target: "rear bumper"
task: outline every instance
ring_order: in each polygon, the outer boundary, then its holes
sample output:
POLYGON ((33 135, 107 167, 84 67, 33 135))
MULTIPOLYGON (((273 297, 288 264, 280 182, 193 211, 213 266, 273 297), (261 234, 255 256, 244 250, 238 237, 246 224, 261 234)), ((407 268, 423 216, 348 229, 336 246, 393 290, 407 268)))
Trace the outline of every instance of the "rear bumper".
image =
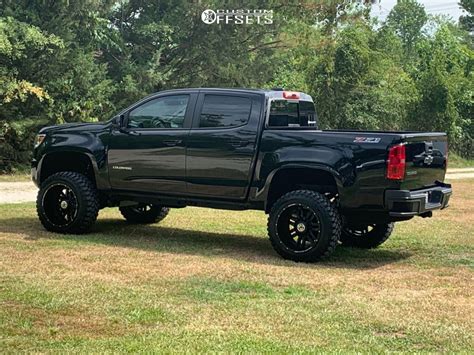
POLYGON ((425 189, 412 191, 408 190, 387 190, 385 193, 385 208, 388 209, 390 216, 397 217, 408 217, 426 214, 431 211, 448 207, 449 200, 452 193, 451 185, 439 182, 436 182, 436 186, 425 189))

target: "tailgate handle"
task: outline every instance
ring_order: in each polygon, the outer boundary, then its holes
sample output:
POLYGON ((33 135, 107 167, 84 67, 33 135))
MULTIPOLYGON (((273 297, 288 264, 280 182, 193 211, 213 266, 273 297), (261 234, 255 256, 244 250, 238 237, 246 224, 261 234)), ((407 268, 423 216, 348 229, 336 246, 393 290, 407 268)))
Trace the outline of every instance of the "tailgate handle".
POLYGON ((433 149, 433 142, 425 142, 425 152, 430 153, 432 153, 433 149))

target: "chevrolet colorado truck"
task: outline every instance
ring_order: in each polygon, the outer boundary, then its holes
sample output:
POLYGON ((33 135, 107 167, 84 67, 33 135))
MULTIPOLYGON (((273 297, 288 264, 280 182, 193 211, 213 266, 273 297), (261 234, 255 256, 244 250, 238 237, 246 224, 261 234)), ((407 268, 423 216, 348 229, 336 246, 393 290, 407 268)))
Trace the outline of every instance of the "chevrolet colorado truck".
POLYGON ((117 206, 125 219, 131 223, 155 223, 164 219, 171 208, 194 206, 236 210, 252 209, 265 211, 268 215, 268 233, 272 246, 282 257, 296 261, 313 261, 329 256, 338 244, 363 248, 374 248, 385 242, 393 230, 394 222, 409 220, 415 216, 432 217, 432 211, 447 207, 452 191, 450 185, 443 182, 447 166, 448 146, 446 133, 333 130, 320 130, 313 100, 308 94, 280 90, 197 88, 165 91, 151 95, 127 108, 108 121, 100 123, 74 123, 43 128, 37 136, 32 164, 32 178, 38 187, 37 210, 40 221, 47 230, 62 233, 84 233, 92 227, 101 208, 117 206))

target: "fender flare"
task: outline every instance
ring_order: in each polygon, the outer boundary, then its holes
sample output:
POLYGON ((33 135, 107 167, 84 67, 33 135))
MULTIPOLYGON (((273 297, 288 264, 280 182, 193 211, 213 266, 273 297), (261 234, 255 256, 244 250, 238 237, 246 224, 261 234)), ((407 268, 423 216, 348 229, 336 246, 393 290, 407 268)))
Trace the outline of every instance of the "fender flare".
POLYGON ((51 156, 55 154, 59 154, 61 153, 65 154, 70 153, 75 154, 79 154, 87 157, 92 167, 97 188, 98 189, 106 189, 111 188, 107 176, 107 164, 104 164, 105 170, 104 172, 101 172, 95 156, 90 151, 86 150, 74 150, 61 150, 51 151, 43 155, 40 159, 37 165, 36 169, 36 173, 38 184, 40 185, 42 181, 40 181, 42 169, 42 166, 46 158, 51 156))
POLYGON ((340 173, 334 169, 326 165, 321 164, 307 163, 289 163, 280 166, 271 171, 266 178, 264 186, 260 189, 256 189, 255 198, 257 200, 264 201, 265 207, 266 207, 268 196, 273 179, 277 173, 283 170, 290 169, 310 169, 316 171, 323 171, 329 173, 335 180, 338 193, 342 193, 341 192, 344 186, 344 180, 340 173))

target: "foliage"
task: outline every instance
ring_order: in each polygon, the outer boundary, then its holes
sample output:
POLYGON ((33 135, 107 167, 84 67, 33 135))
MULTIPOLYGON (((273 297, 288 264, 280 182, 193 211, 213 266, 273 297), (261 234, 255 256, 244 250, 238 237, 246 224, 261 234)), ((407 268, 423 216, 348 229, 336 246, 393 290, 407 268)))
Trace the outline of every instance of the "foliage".
POLYGON ((432 41, 426 43, 420 50, 421 61, 420 66, 423 70, 420 75, 417 83, 421 98, 416 108, 416 120, 411 121, 415 129, 431 129, 448 132, 457 151, 466 156, 472 153, 474 147, 472 141, 473 134, 472 121, 474 109, 474 100, 473 95, 474 91, 472 65, 474 58, 474 54, 467 46, 460 43, 447 25, 442 25, 435 35, 432 41))
MULTIPOLYGON (((457 25, 442 19, 431 20, 415 0, 398 1, 385 23, 377 24, 370 17, 370 2, 304 0, 290 2, 253 0, 246 3, 246 9, 274 9, 274 23, 269 25, 204 24, 199 17, 204 8, 218 9, 224 6, 216 0, 205 3, 176 0, 155 1, 127 0, 86 0, 82 1, 22 0, 10 1, 4 0, 0 9, 0 169, 10 170, 14 164, 28 162, 34 134, 40 126, 67 122, 107 120, 118 111, 151 92, 178 87, 224 86, 229 87, 281 87, 308 92, 315 98, 322 128, 443 130, 448 132, 452 148, 465 156, 473 155, 473 82, 472 1, 460 1, 467 13, 457 25)), ((240 1, 232 0, 225 3, 227 9, 242 8, 240 1)))
POLYGON ((460 0, 459 5, 468 13, 462 16, 461 16, 459 20, 461 27, 468 31, 472 36, 474 33, 474 0, 460 0))
POLYGON ((375 33, 366 23, 361 25, 346 28, 339 33, 336 42, 327 46, 312 70, 309 85, 317 103, 321 120, 326 127, 342 128, 398 130, 403 128, 410 108, 417 96, 413 81, 394 61, 390 54, 400 47, 400 43, 388 29, 383 29, 375 33))
POLYGON ((416 0, 399 0, 390 13, 387 19, 387 25, 392 27, 400 38, 406 51, 407 55, 413 54, 412 53, 414 46, 423 36, 423 32, 422 30, 426 23, 428 18, 423 5, 419 4, 416 0))

